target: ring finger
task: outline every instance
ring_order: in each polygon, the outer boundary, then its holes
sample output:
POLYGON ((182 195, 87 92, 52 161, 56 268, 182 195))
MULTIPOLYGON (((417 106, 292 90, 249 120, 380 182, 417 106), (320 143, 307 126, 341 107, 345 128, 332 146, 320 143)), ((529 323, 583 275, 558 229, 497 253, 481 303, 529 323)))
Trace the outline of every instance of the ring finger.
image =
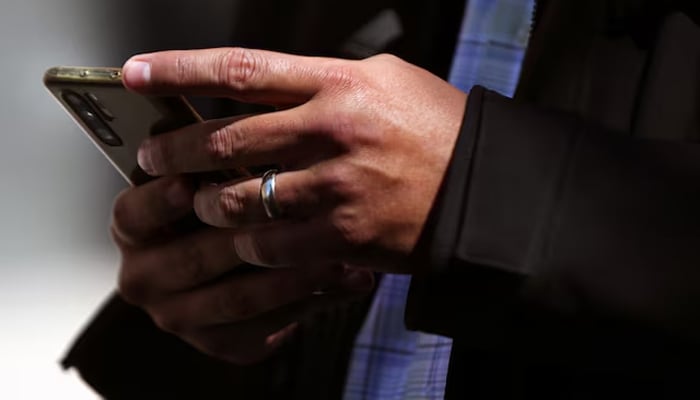
MULTIPOLYGON (((260 195, 262 182, 261 178, 233 181, 223 185, 204 187, 195 194, 194 207, 198 217, 205 223, 217 227, 239 227, 264 223, 269 221, 260 195)), ((286 216, 294 219, 303 219, 319 211, 318 207, 322 204, 329 206, 328 200, 324 194, 320 181, 315 173, 309 170, 301 170, 276 174, 275 179, 274 199, 270 200, 279 211, 280 215, 286 216)))

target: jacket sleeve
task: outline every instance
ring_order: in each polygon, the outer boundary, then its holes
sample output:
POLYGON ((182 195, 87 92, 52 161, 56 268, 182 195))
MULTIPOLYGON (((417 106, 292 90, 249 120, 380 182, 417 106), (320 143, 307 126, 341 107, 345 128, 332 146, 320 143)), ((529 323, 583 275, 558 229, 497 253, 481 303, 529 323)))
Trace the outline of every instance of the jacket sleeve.
POLYGON ((302 320, 295 336, 267 360, 254 365, 238 366, 206 356, 176 337, 160 330, 145 312, 126 303, 116 294, 111 296, 79 336, 62 362, 64 368, 76 370, 86 383, 103 398, 111 400, 134 399, 204 399, 208 400, 229 399, 331 399, 340 398, 354 339, 361 326, 371 302, 371 296, 325 310, 302 320))
POLYGON ((430 268, 426 274, 414 276, 405 319, 409 328, 499 345, 518 337, 522 342, 524 330, 536 337, 573 335, 593 327, 622 326, 700 342, 700 178, 700 145, 686 142, 642 140, 606 131, 572 116, 519 103, 478 87, 471 91, 462 129, 449 169, 415 256, 430 268))

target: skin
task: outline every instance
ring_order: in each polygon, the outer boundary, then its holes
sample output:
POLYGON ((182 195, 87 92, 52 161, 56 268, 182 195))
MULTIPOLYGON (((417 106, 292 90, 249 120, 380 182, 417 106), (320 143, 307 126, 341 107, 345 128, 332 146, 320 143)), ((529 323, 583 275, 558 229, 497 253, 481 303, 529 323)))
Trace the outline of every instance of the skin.
POLYGON ((238 364, 249 364, 263 360, 290 337, 302 319, 325 308, 366 295, 373 288, 373 275, 367 271, 346 269, 338 265, 322 265, 270 270, 264 273, 234 274, 243 264, 233 249, 230 233, 225 230, 211 228, 183 231, 175 226, 193 211, 194 187, 182 177, 166 177, 123 192, 116 200, 113 214, 112 235, 121 252, 122 260, 119 282, 120 293, 125 300, 146 310, 160 328, 178 336, 204 353, 238 364))
POLYGON ((127 300, 146 309, 159 325, 210 354, 238 363, 259 360, 271 352, 290 334, 298 317, 372 287, 371 271, 415 274, 425 267, 411 261, 412 252, 421 233, 451 157, 468 96, 432 74, 392 56, 382 55, 359 61, 306 57, 238 48, 225 48, 189 51, 172 51, 135 56, 123 68, 125 86, 139 93, 157 95, 177 94, 228 97, 242 101, 276 106, 277 112, 204 122, 146 140, 139 150, 139 164, 148 174, 161 177, 153 183, 126 191, 115 204, 114 232, 123 256, 121 289, 127 300), (273 221, 266 216, 259 197, 260 177, 247 178, 221 184, 183 189, 182 174, 274 164, 285 166, 277 176, 276 197, 283 216, 273 221), (186 235, 162 237, 170 224, 192 210, 209 227, 186 235), (243 262, 273 268, 268 273, 233 277, 229 272, 243 262), (332 289, 321 296, 309 295, 319 287, 332 289))
POLYGON ((236 250, 242 259, 255 265, 282 266, 322 262, 344 262, 383 271, 406 273, 417 273, 406 260, 415 246, 449 163, 465 108, 466 94, 428 72, 389 55, 382 55, 359 61, 304 57, 245 49, 211 49, 205 50, 155 53, 135 57, 124 66, 125 83, 131 89, 141 93, 227 96, 242 101, 270 104, 279 107, 279 111, 250 117, 199 124, 152 138, 143 144, 139 152, 139 164, 151 175, 160 176, 283 163, 285 171, 277 176, 276 198, 285 217, 271 223, 264 213, 259 197, 260 179, 239 180, 216 186, 207 186, 197 192, 194 207, 201 220, 212 226, 236 229, 233 233, 236 250))

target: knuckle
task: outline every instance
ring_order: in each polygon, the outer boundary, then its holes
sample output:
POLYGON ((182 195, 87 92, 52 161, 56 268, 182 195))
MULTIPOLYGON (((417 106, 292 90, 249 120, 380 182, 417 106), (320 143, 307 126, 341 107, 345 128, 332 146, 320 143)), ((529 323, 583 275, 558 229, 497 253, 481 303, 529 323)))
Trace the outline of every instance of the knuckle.
POLYGON ((208 136, 205 145, 205 151, 211 161, 218 165, 224 164, 228 161, 236 158, 236 148, 235 144, 240 135, 238 132, 229 125, 229 126, 220 129, 208 136))
POLYGON ((333 229, 339 236, 343 242, 350 246, 351 249, 363 248, 371 243, 373 235, 370 229, 368 229, 361 216, 357 213, 347 208, 342 208, 335 211, 331 217, 331 224, 333 229))
POLYGON ((375 55, 366 59, 368 62, 387 63, 399 63, 404 61, 400 58, 392 54, 388 53, 381 53, 376 55, 375 55))
POLYGON ((357 192, 358 180, 354 178, 354 173, 351 167, 341 164, 336 164, 332 166, 328 166, 321 172, 320 183, 323 189, 323 192, 328 194, 335 198, 344 199, 352 198, 355 194, 357 192))
POLYGON ((175 58, 174 64, 176 76, 175 75, 176 84, 180 85, 184 83, 192 80, 196 73, 196 67, 193 62, 191 58, 183 56, 179 56, 175 58))
POLYGON ((244 197, 241 193, 235 186, 231 186, 220 191, 218 198, 218 206, 226 220, 235 223, 240 221, 242 213, 245 209, 245 201, 244 197))
POLYGON ((348 92, 351 90, 360 88, 363 84, 364 81, 358 69, 353 62, 342 61, 331 65, 325 69, 323 79, 327 85, 337 92, 348 92))
POLYGON ((240 48, 231 48, 224 52, 219 59, 217 76, 219 77, 220 82, 236 90, 244 90, 249 89, 257 76, 264 67, 264 59, 256 53, 248 49, 240 48))

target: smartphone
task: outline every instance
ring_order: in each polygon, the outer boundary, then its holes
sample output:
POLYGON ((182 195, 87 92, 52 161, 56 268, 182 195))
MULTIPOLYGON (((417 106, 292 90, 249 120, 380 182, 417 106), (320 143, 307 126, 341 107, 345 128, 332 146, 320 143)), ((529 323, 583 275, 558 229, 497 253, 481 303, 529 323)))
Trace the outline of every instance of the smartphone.
MULTIPOLYGON (((143 171, 137 164, 137 152, 143 141, 149 137, 187 126, 202 121, 201 117, 183 96, 165 97, 139 95, 126 89, 122 82, 122 73, 120 68, 87 67, 73 67, 61 66, 50 68, 45 72, 44 81, 45 86, 62 107, 67 112, 130 185, 137 186, 154 179, 143 171)), ((201 182, 221 182, 252 176, 246 169, 241 169, 193 174, 192 179, 201 182)), ((200 229, 203 225, 192 211, 190 215, 175 223, 172 229, 176 231, 190 231, 200 229)), ((235 273, 240 274, 260 271, 264 269, 247 265, 237 268, 235 273)))
MULTIPOLYGON (((146 138, 199 122, 201 117, 183 96, 160 97, 140 95, 127 90, 122 83, 122 73, 120 68, 59 66, 48 69, 44 76, 44 84, 53 96, 131 186, 139 185, 153 179, 137 165, 137 149, 146 138)), ((206 176, 208 180, 222 181, 248 174, 244 171, 228 171, 206 176)))

